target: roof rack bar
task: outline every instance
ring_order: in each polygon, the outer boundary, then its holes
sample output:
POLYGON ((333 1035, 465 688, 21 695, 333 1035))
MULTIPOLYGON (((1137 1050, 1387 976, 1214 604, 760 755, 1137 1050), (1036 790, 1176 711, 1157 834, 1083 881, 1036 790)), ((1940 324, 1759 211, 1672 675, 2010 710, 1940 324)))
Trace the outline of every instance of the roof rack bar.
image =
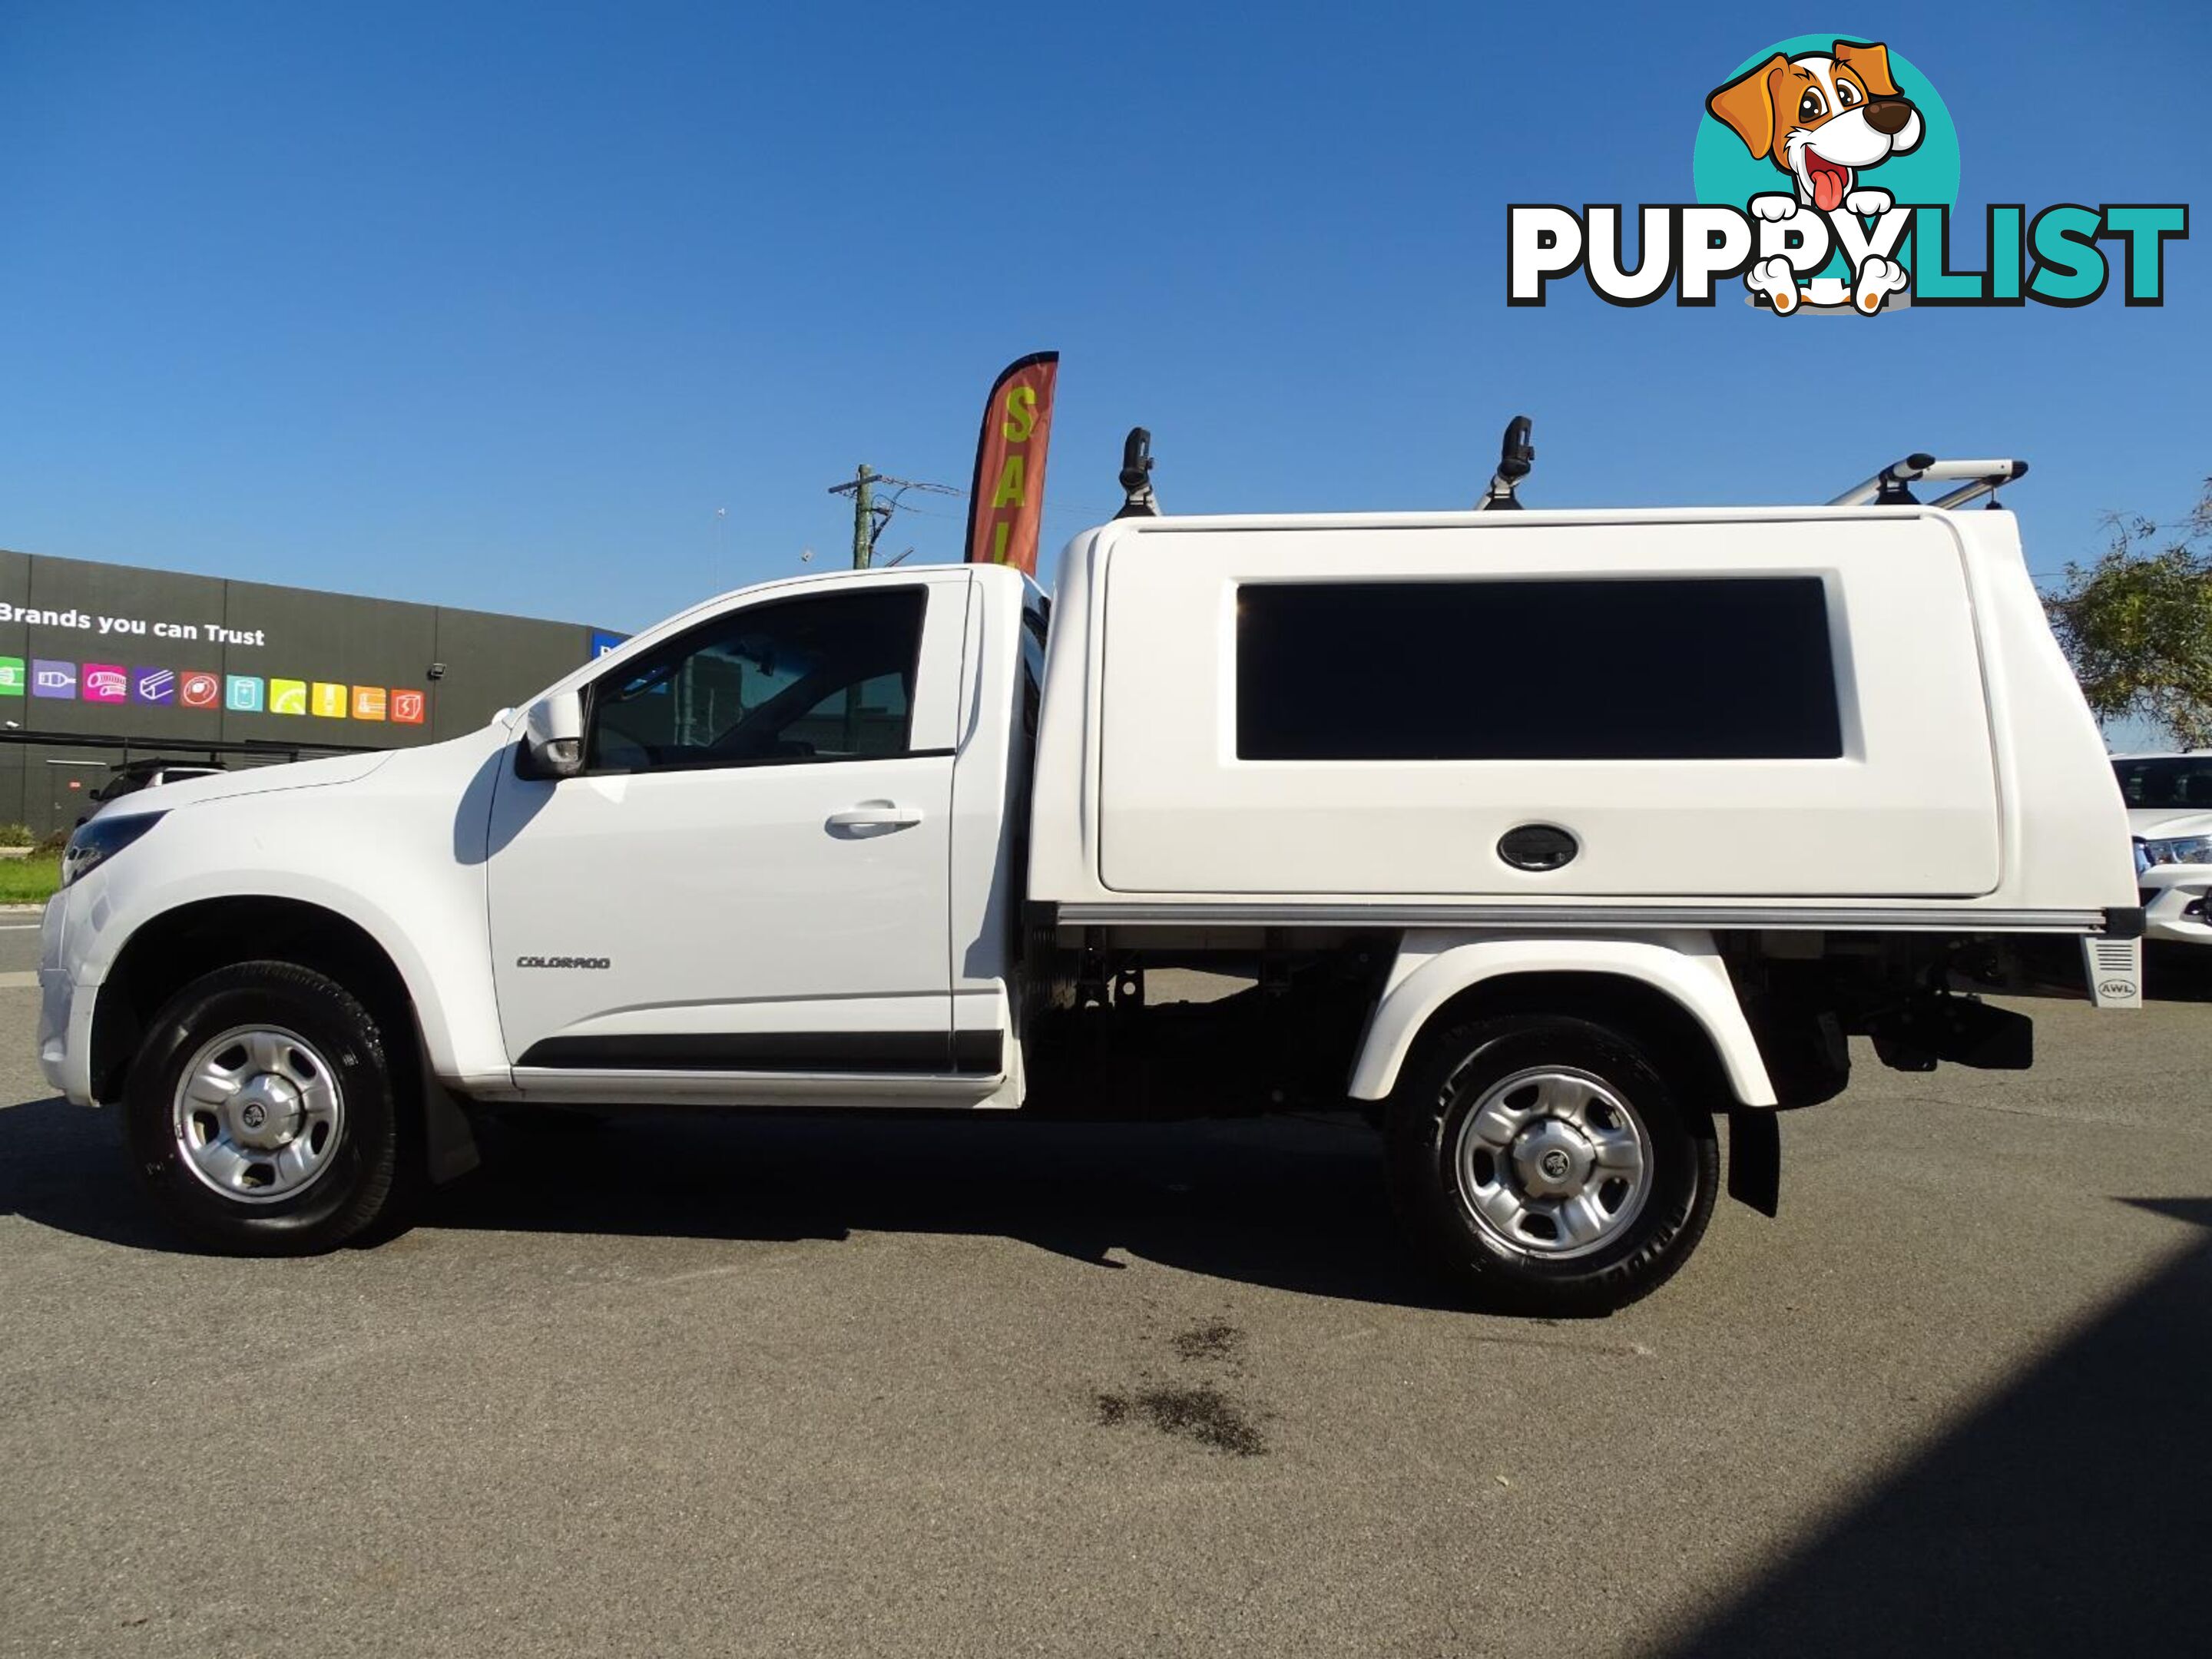
POLYGON ((1901 460, 1885 467, 1870 478, 1833 498, 1828 505, 1842 507, 1863 505, 1886 496, 1893 500, 1897 495, 1904 493, 1905 482, 1922 476, 1923 470, 1936 462, 1934 455, 1916 452, 1901 460))
POLYGON ((1942 459, 1925 453, 1917 452, 1886 467, 1873 477, 1830 501, 1829 506, 1887 505, 1917 505, 1907 485, 1917 478, 1936 481, 1972 480, 1971 490, 1953 492, 1937 505, 1968 499, 2023 476, 2027 469, 2026 462, 2012 459, 1942 459))
POLYGON ((2027 462, 2014 460, 2005 464, 2008 470, 1984 475, 1937 498, 1931 505, 1939 509, 1949 510, 1962 507, 1984 495, 1993 495, 1999 488, 2025 475, 2028 470, 2027 462))

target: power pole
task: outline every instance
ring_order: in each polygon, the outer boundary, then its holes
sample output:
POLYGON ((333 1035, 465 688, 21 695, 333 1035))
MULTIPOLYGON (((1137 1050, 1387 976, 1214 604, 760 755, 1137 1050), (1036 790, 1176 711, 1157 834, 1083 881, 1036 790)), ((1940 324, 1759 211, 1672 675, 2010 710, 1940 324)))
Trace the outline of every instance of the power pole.
POLYGON ((868 569, 872 561, 872 550, 877 528, 872 523, 872 484, 878 476, 864 463, 858 467, 854 486, 854 522, 852 552, 852 568, 857 570, 868 569))
POLYGON ((876 472, 862 463, 852 480, 829 488, 832 495, 852 495, 854 504, 852 565, 856 571, 872 568, 874 546, 891 519, 904 503, 903 497, 910 491, 953 497, 963 496, 967 491, 954 487, 894 477, 876 472), (878 500, 872 488, 878 483, 889 487, 887 498, 878 500))

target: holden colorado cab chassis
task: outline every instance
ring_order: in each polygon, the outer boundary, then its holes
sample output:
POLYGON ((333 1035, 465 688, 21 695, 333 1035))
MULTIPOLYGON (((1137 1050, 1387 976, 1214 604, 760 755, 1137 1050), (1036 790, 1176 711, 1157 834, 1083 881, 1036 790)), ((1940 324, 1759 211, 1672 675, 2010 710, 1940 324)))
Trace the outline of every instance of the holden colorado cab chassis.
POLYGON ((471 1107, 888 1108, 1160 1115, 1356 1105, 1381 1125, 1397 1208, 1431 1261, 1493 1304, 1559 1313, 1613 1308, 1662 1283, 1694 1249, 1715 1202, 1726 1117, 1731 1192, 1771 1213, 1778 1185, 1777 1114, 1840 1091, 1857 1034, 1890 1066, 2028 1064, 2029 1021, 1971 993, 2024 987, 2076 960, 2100 1006, 2136 1001, 2140 925, 2124 818, 2098 733, 2045 623, 2009 514, 1917 507, 1893 491, 1875 503, 1797 508, 1118 520, 1070 545, 1053 601, 1006 568, 912 568, 774 581, 701 605, 574 672, 520 714, 438 745, 243 771, 151 789, 82 826, 43 924, 41 1063, 71 1101, 120 1107, 133 1169, 175 1224, 220 1250, 311 1251, 395 1222, 413 1188, 471 1164, 471 1107), (1176 968, 1238 975, 1247 988, 1210 1003, 1148 995, 1176 968))

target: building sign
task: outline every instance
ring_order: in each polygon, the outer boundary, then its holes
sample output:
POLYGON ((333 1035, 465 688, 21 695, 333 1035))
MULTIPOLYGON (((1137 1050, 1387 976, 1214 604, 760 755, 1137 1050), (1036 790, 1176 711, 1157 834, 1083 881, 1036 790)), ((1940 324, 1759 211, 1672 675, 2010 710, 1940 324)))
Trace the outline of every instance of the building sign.
POLYGON ((0 623, 88 631, 98 636, 149 637, 247 647, 265 646, 264 629, 234 629, 219 623, 186 622, 172 618, 153 620, 87 611, 74 607, 64 610, 41 609, 0 602, 0 623))
MULTIPOLYGON (((420 690, 252 675, 184 672, 165 665, 33 659, 0 656, 0 697, 33 696, 44 698, 297 715, 310 714, 309 685, 316 691, 312 712, 324 718, 422 724, 427 717, 427 694, 420 690), (388 714, 396 703, 405 714, 388 714)), ((83 610, 40 608, 0 602, 0 623, 81 631, 119 641, 139 637, 266 648, 268 630, 170 618, 146 619, 83 610)), ((594 633, 594 644, 621 637, 594 633)))
POLYGON ((42 698, 255 712, 421 725, 428 719, 428 695, 423 690, 198 672, 180 672, 167 667, 32 659, 0 656, 0 697, 31 696, 42 698))
POLYGON ((464 732, 625 640, 622 634, 563 623, 0 550, 0 822, 40 822, 56 809, 45 782, 50 768, 76 765, 60 750, 203 752, 414 746, 464 732))

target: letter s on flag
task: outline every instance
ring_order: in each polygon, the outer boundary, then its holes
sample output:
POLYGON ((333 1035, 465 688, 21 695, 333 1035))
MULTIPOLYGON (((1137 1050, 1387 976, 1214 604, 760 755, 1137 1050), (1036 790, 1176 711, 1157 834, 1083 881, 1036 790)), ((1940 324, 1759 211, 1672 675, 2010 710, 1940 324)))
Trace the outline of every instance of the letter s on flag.
POLYGON ((1029 355, 1008 366, 994 381, 983 415, 971 492, 967 550, 968 562, 1006 563, 1034 576, 1036 568, 1046 470, 1058 361, 1057 351, 1029 355))

